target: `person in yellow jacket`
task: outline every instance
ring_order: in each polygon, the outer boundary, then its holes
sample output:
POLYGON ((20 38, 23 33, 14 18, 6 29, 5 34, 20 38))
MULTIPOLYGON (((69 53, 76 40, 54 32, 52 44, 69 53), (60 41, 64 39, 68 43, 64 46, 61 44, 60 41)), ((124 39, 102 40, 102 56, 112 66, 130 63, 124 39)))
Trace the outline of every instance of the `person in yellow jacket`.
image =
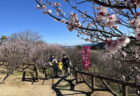
POLYGON ((63 68, 63 64, 61 58, 58 58, 58 67, 61 73, 61 75, 64 75, 63 68))

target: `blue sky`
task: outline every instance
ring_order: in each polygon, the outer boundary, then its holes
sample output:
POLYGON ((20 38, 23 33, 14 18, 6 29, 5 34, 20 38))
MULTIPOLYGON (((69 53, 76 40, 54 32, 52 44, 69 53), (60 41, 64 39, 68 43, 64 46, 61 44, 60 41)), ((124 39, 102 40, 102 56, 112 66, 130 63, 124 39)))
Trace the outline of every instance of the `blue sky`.
POLYGON ((42 37, 42 39, 49 43, 56 43, 66 45, 84 44, 88 42, 83 41, 76 37, 77 36, 76 32, 69 32, 67 29, 66 25, 59 22, 54 22, 54 20, 47 15, 42 14, 42 11, 36 9, 36 5, 35 0, 1 0, 0 5, 0 37, 1 35, 5 35, 9 36, 10 34, 15 33, 22 31, 29 30, 36 32, 38 32, 42 37))

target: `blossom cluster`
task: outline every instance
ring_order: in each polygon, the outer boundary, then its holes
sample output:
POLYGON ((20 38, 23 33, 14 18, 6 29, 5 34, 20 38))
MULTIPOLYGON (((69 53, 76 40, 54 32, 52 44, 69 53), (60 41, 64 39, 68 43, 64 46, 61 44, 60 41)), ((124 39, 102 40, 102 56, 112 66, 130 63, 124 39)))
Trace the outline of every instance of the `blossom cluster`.
POLYGON ((133 19, 132 21, 130 21, 131 28, 132 26, 135 30, 135 33, 137 37, 137 39, 140 39, 140 18, 135 18, 137 19, 133 19))
POLYGON ((111 40, 107 40, 105 47, 107 51, 114 52, 115 52, 119 49, 120 49, 125 46, 130 42, 130 39, 128 37, 124 36, 123 36, 119 38, 118 38, 115 40, 109 39, 111 40))
POLYGON ((106 7, 100 6, 101 7, 97 7, 98 12, 99 11, 96 18, 98 21, 104 21, 105 22, 105 26, 109 27, 110 28, 115 27, 113 28, 117 29, 120 27, 116 24, 118 23, 117 16, 115 14, 111 15, 108 13, 108 9, 106 7))
POLYGON ((108 12, 108 9, 106 7, 100 6, 101 7, 97 7, 98 12, 99 11, 97 15, 98 15, 97 19, 100 20, 105 20, 108 12))
POLYGON ((136 5, 137 8, 140 8, 140 0, 130 0, 130 5, 133 5, 131 4, 136 5))
POLYGON ((81 23, 79 21, 78 15, 73 12, 71 12, 71 15, 69 16, 71 16, 68 22, 68 23, 67 27, 69 31, 73 31, 76 27, 80 27, 81 25, 81 23))

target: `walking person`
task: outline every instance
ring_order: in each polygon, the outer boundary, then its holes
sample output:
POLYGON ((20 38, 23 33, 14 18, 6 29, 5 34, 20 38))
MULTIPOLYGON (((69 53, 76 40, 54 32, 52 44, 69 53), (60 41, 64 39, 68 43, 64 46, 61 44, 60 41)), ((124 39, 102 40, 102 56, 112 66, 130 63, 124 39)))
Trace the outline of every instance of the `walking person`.
POLYGON ((67 57, 64 53, 62 61, 63 65, 66 75, 69 75, 70 73, 70 61, 68 57, 67 57))
POLYGON ((55 78, 56 77, 59 75, 57 74, 58 68, 58 63, 57 58, 56 60, 54 55, 51 55, 50 60, 50 62, 53 68, 55 78))
POLYGON ((59 75, 63 76, 64 74, 63 68, 63 64, 61 58, 58 58, 58 66, 60 75, 59 73, 59 75))

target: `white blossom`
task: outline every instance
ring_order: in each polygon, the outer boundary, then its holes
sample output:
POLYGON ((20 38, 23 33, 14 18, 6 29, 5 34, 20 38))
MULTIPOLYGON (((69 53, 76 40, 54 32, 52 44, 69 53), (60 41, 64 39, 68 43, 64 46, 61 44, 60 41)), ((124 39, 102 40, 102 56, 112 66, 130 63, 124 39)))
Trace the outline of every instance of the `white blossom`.
POLYGON ((39 5, 37 5, 37 9, 40 9, 42 7, 39 5))
POLYGON ((52 10, 50 9, 49 8, 48 13, 52 13, 52 10))

